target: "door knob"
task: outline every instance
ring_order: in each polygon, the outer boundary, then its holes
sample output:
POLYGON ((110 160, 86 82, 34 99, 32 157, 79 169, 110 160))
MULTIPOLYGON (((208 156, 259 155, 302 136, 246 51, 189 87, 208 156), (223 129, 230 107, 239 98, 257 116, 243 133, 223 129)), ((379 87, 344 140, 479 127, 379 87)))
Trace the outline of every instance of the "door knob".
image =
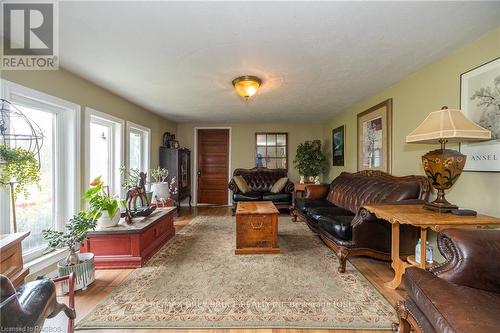
POLYGON ((199 171, 197 172, 198 176, 201 176, 201 171, 199 171))

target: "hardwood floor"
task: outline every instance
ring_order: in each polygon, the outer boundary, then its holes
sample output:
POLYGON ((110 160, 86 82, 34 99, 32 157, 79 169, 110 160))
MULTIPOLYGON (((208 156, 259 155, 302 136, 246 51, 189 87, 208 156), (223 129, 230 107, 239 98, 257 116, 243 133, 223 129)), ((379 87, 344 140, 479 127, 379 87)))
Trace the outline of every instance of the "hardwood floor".
MULTIPOLYGON (((118 269, 114 270, 96 270, 96 281, 84 291, 80 291, 76 292, 77 322, 93 309, 94 306, 111 293, 114 288, 119 285, 132 270, 130 269, 118 269)), ((384 287, 383 283, 389 281, 393 278, 393 273, 389 263, 367 258, 351 258, 350 261, 379 291, 391 304, 395 304, 396 302, 404 297, 404 290, 392 290, 384 287)), ((137 332, 153 333, 181 331, 185 333, 213 333, 217 332, 232 333, 306 333, 324 332, 337 333, 343 332, 356 333, 366 333, 389 332, 387 331, 363 330, 314 330, 292 329, 209 329, 199 330, 153 329, 135 329, 127 330, 119 329, 122 333, 137 332)), ((231 215, 231 209, 227 207, 199 207, 190 209, 182 207, 180 216, 176 218, 174 225, 177 231, 181 229, 197 216, 227 216, 231 215)), ((66 322, 65 316, 61 314, 52 319, 46 321, 45 327, 52 332, 65 332, 66 322)), ((116 333, 118 330, 107 330, 92 330, 92 332, 107 333, 116 333)), ((66 297, 60 295, 59 300, 66 302, 66 297)), ((90 332, 88 330, 80 332, 90 332)))

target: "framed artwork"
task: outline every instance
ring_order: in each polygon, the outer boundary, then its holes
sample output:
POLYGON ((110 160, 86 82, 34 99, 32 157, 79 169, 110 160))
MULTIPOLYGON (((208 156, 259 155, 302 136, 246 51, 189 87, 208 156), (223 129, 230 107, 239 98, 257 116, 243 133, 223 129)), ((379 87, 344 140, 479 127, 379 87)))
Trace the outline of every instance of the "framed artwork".
POLYGON ((344 156, 345 134, 345 125, 336 128, 332 130, 332 152, 333 166, 344 166, 344 156))
POLYGON ((377 170, 389 173, 391 172, 392 113, 392 112, 392 98, 376 105, 357 115, 357 167, 358 171, 363 170, 377 170))
POLYGON ((471 143, 464 143, 460 145, 460 151, 468 157, 465 166, 464 171, 475 171, 500 172, 500 57, 487 63, 466 72, 460 75, 460 108, 468 118, 472 120, 481 126, 491 131, 492 140, 483 142, 471 143))

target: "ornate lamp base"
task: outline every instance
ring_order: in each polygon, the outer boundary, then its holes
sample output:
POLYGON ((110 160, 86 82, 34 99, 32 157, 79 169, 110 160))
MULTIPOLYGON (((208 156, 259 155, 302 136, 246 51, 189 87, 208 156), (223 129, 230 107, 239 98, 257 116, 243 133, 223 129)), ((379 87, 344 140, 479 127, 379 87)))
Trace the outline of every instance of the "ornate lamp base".
POLYGON ((445 199, 444 190, 438 189, 437 198, 432 202, 427 202, 424 204, 424 208, 430 210, 438 212, 449 212, 453 209, 457 209, 458 207, 459 206, 450 203, 445 199))

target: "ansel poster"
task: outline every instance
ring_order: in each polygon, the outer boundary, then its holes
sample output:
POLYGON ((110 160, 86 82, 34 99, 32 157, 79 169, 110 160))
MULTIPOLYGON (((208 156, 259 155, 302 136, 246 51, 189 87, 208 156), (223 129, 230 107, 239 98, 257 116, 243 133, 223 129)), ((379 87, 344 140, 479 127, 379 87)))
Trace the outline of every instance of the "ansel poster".
POLYGON ((500 171, 500 58, 490 62, 469 71, 461 75, 461 109, 467 117, 483 127, 491 131, 492 140, 484 142, 463 144, 461 146, 461 152, 467 156, 467 161, 464 170, 469 171, 500 171))

